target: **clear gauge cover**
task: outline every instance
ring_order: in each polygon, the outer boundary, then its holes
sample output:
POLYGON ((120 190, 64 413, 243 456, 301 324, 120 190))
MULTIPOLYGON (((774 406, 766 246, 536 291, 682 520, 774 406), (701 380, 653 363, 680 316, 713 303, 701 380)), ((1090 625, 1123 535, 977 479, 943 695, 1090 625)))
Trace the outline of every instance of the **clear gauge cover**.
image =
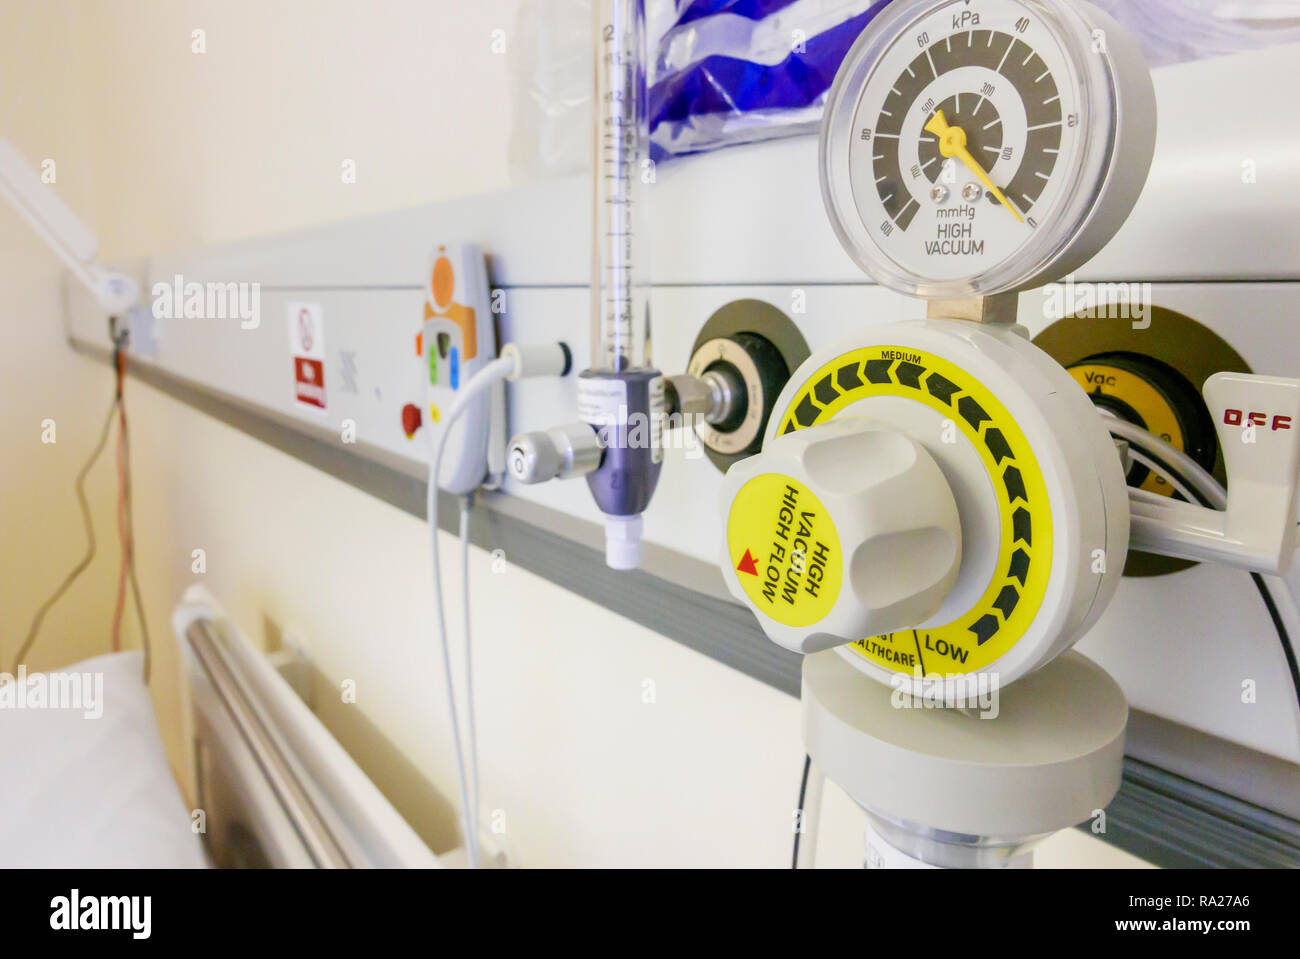
POLYGON ((1127 216, 1145 180, 1154 141, 1154 101, 1149 74, 1134 41, 1106 15, 1085 3, 1035 0, 896 0, 869 25, 848 53, 828 97, 820 143, 821 186, 831 225, 850 256, 876 281, 897 291, 926 298, 984 296, 1028 288, 1066 274, 1101 248, 1127 216))

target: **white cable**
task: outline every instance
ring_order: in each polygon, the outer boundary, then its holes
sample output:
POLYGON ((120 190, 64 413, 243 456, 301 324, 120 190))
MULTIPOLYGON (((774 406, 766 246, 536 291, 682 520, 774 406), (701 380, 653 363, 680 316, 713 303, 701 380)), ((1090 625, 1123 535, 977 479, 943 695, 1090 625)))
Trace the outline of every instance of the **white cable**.
POLYGON ((1176 491, 1180 493, 1189 504, 1200 505, 1200 500, 1182 480, 1181 476, 1176 476, 1173 471, 1162 466, 1131 442, 1129 448, 1129 456, 1134 460, 1172 485, 1176 491))
POLYGON ((1155 455, 1184 477, 1187 482, 1203 493, 1213 508, 1221 510, 1226 507, 1226 492, 1213 475, 1188 455, 1149 431, 1112 415, 1105 415, 1107 430, 1147 453, 1155 455))
POLYGON ((462 815, 462 829, 470 868, 478 867, 478 842, 472 828, 465 759, 456 706, 440 571, 438 512, 438 477, 443 454, 453 426, 475 397, 495 384, 516 373, 517 365, 515 358, 503 357, 492 361, 467 381, 448 412, 430 462, 426 508, 430 534, 435 605, 457 769, 462 815))
POLYGON ((470 614, 469 561, 469 521, 473 498, 473 494, 467 494, 461 498, 460 521, 460 539, 462 566, 462 604, 464 621, 465 691, 468 734, 470 783, 469 794, 471 814, 471 830, 476 839, 480 835, 479 822, 481 807, 479 784, 478 752, 472 657, 472 640, 470 614))

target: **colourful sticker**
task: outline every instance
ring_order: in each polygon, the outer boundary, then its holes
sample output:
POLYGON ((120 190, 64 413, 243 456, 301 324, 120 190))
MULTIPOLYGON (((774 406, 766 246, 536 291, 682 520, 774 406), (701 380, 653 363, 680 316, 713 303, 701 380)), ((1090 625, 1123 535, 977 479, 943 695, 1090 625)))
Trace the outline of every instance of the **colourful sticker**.
POLYGON ((843 562, 839 538, 830 517, 820 500, 802 483, 781 473, 767 473, 748 480, 734 499, 728 519, 728 543, 736 575, 750 600, 775 621, 791 627, 808 627, 822 620, 834 606, 841 586, 843 562))

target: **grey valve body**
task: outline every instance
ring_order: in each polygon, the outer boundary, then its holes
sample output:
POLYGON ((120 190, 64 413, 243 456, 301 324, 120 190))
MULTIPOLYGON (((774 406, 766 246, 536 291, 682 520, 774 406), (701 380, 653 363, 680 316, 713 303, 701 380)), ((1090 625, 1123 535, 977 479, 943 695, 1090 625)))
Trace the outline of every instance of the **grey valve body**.
POLYGON ((587 474, 588 485, 601 511, 610 516, 635 516, 646 509, 657 485, 661 469, 664 401, 664 379, 657 370, 640 369, 616 373, 593 370, 584 371, 579 378, 579 416, 596 431, 605 451, 600 468, 587 474))

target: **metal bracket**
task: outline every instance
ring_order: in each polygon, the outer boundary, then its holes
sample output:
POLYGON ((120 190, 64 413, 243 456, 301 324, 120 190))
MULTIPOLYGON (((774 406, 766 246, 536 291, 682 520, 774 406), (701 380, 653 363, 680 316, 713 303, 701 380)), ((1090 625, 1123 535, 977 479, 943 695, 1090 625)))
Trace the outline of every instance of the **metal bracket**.
POLYGON ((932 299, 927 301, 927 319, 962 320, 979 323, 1013 326, 1017 323, 1019 295, 1017 291, 992 295, 951 299, 932 299))

